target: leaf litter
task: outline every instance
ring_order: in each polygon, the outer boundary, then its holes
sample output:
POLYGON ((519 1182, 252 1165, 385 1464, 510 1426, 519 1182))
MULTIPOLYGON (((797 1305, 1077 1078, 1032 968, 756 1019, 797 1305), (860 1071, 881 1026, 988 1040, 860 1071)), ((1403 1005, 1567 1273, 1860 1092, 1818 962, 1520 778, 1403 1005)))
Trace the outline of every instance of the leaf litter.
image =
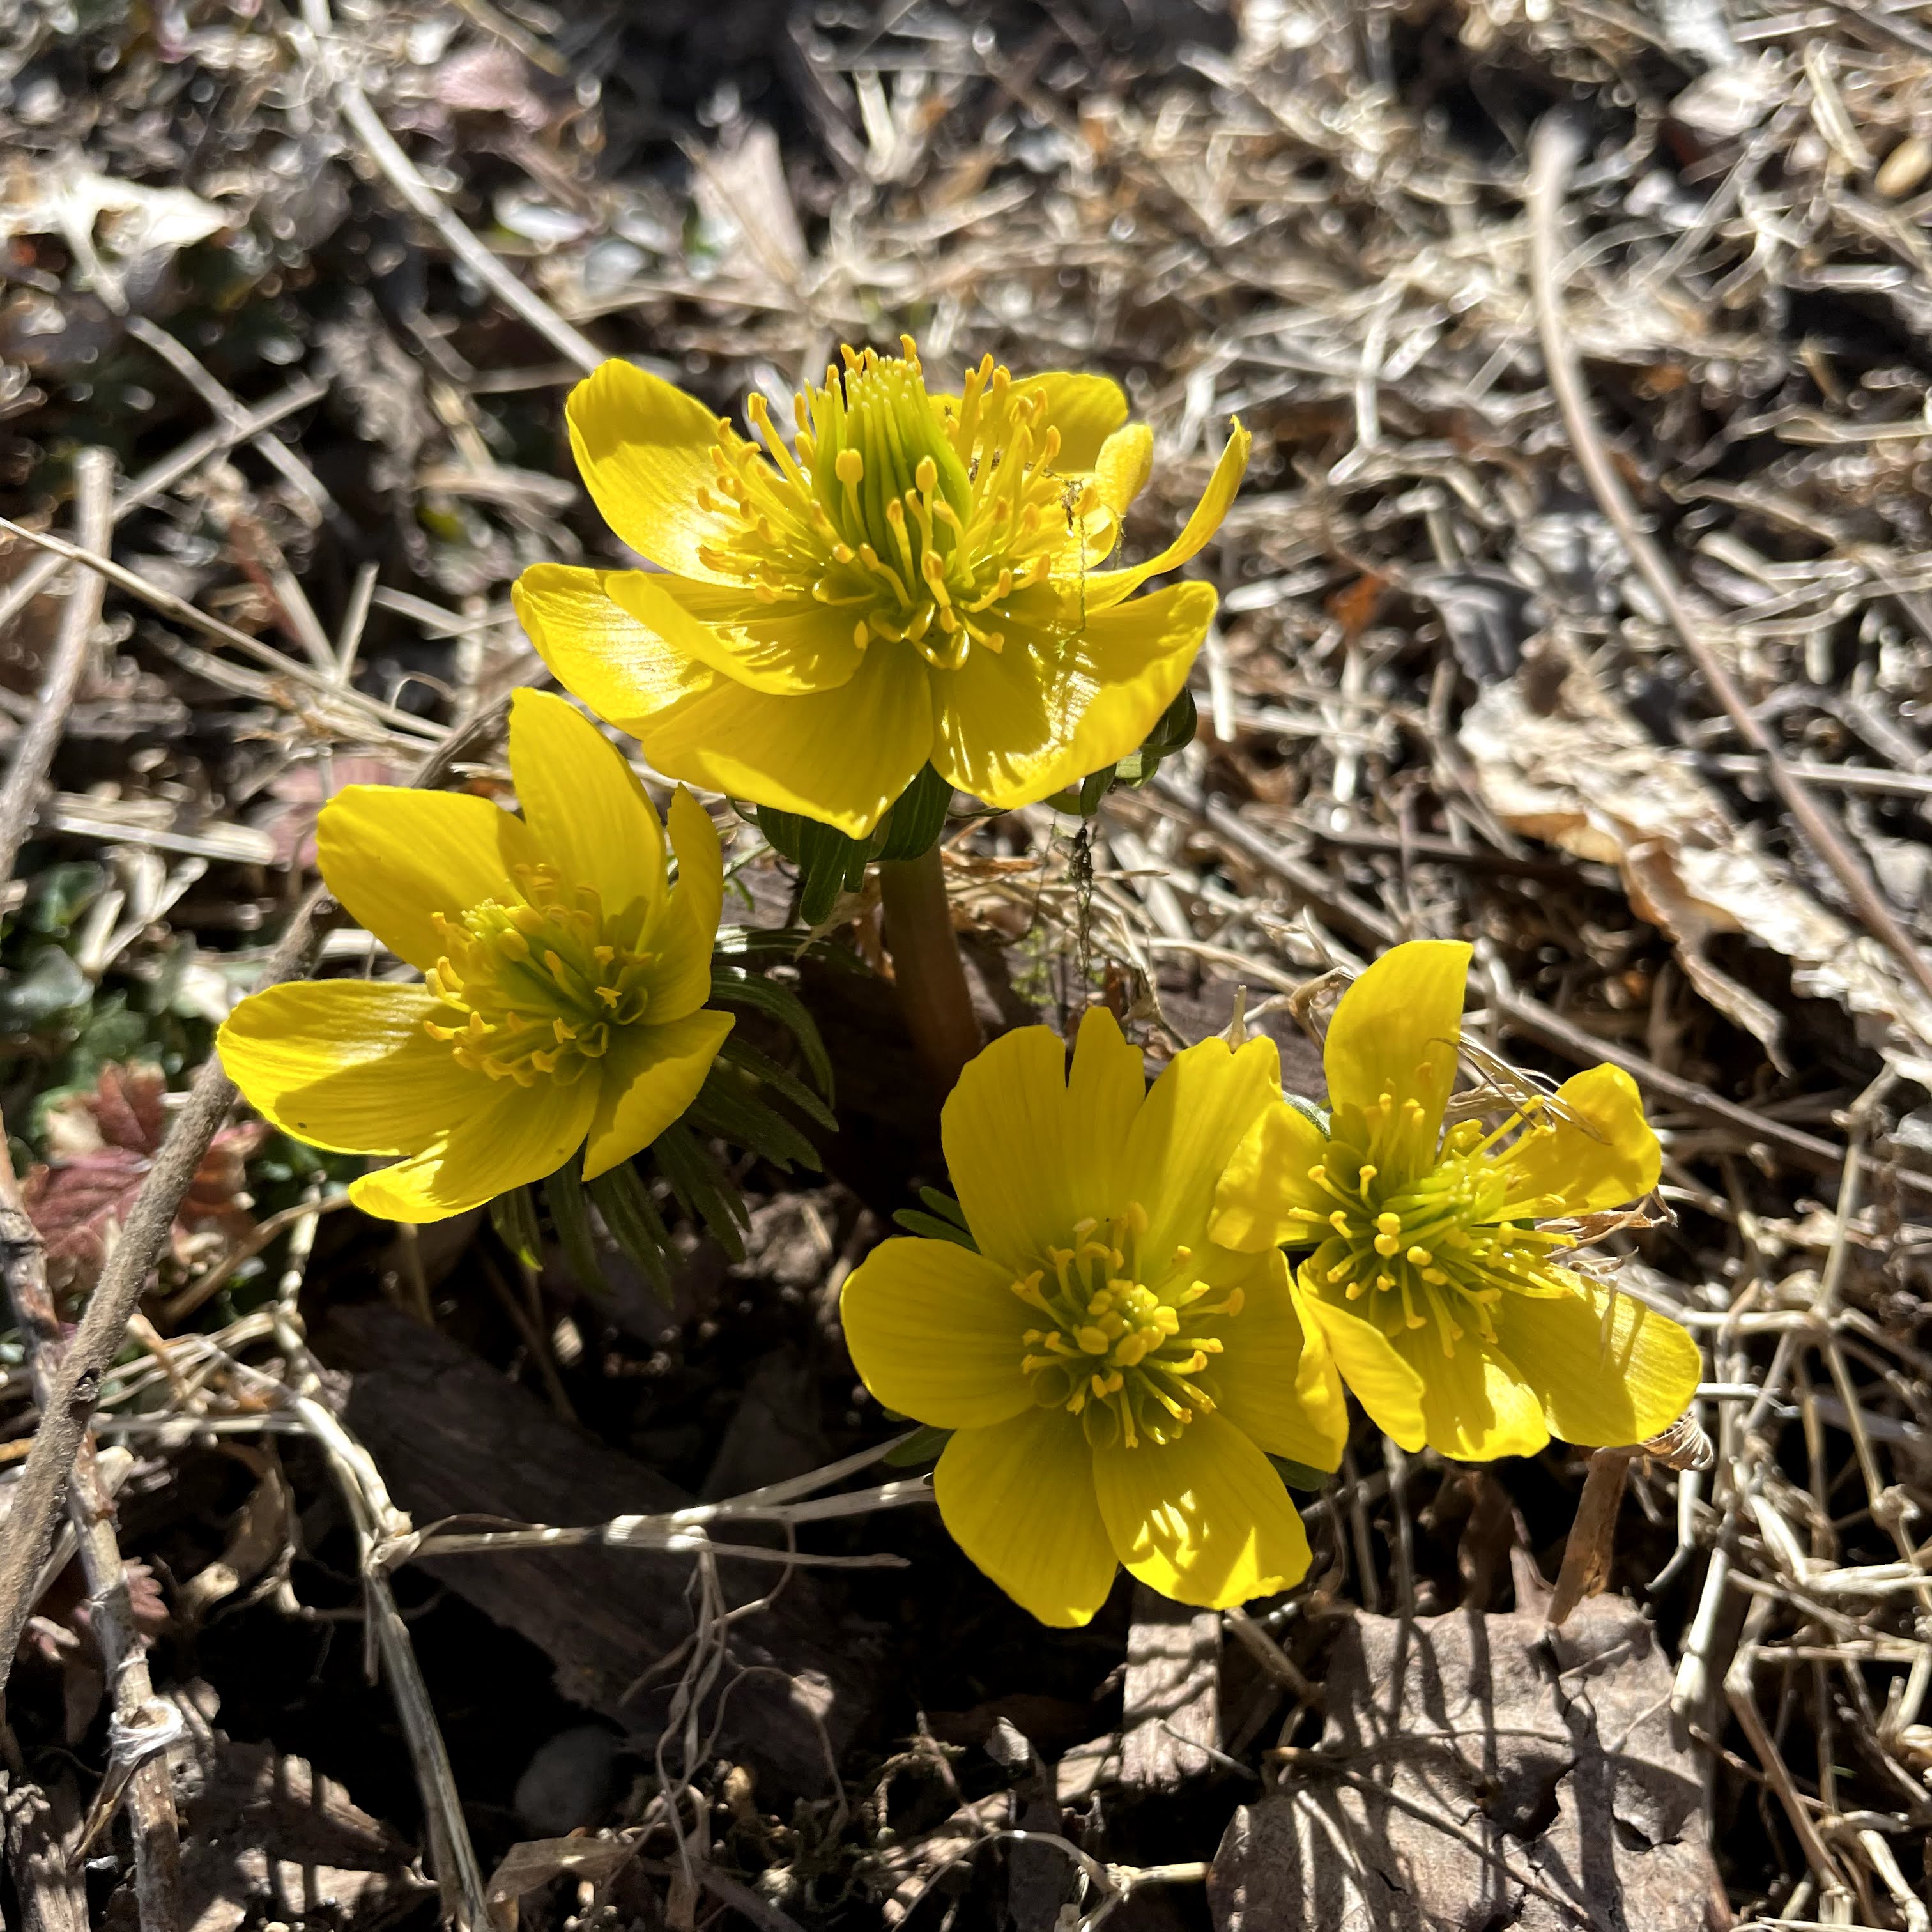
MULTIPOLYGON (((440 1481, 527 1537, 512 1496, 582 1522, 546 1490, 580 1429, 598 1438, 598 1504, 674 1513, 896 1439, 856 1394, 836 1328, 837 1285, 922 1185, 944 1185, 928 1102, 866 973, 880 958, 875 902, 844 900, 795 976, 842 1062, 832 1183, 742 1174, 754 1204, 742 1261, 680 1226, 668 1307, 592 1218, 604 1287, 590 1292, 548 1231, 526 1267, 487 1222, 387 1231, 337 1212, 345 1165, 238 1124, 183 1200, 161 1274, 102 1390, 97 1432, 156 1693, 198 1739, 220 1707, 258 1778, 327 1817, 242 1799, 219 1832, 178 1746, 170 1825, 213 1892, 166 1906, 155 1781, 132 1779, 91 1855, 112 1912, 154 1929, 397 1914, 681 1927, 723 1912, 766 1928, 1212 1916, 1300 1870, 1406 1924, 1396 1893, 1446 1899, 1446 1920, 1592 1924, 1741 1917, 1921 1932, 1931 1821, 1928 1001, 1780 785, 1820 803, 1915 944, 1927 940, 1932 606, 1924 344, 1932 20, 1918 8, 1773 4, 968 2, 0 9, 0 512, 65 532, 74 452, 111 454, 118 566, 0 933, 0 1103, 68 1323, 143 1197, 165 1118, 312 878, 312 812, 442 747, 442 782, 503 797, 500 707, 542 671, 507 602, 518 571, 540 559, 622 562, 587 510, 559 434, 560 402, 587 358, 620 353, 698 390, 722 410, 756 387, 782 413, 840 340, 913 328, 934 364, 1104 368, 1157 430, 1160 458, 1129 545, 1154 545, 1184 512, 1238 411, 1258 460, 1199 570, 1223 593, 1197 676, 1196 743, 1144 789, 1116 789, 1085 828, 1046 809, 957 819, 945 851, 988 1019, 1114 1005, 1159 1053, 1222 1028, 1244 989, 1302 1087, 1319 1069, 1298 1019, 1300 989, 1403 937, 1473 935, 1479 1046, 1546 1076, 1615 1056, 1643 1087, 1667 1151, 1661 1208, 1602 1246, 1708 1345, 1708 1469, 1632 1460, 1612 1536, 1580 1571, 1606 1593, 1543 1636, 1538 1580, 1553 1578, 1589 1471, 1571 1452, 1487 1473, 1406 1457, 1359 1430, 1341 1480, 1309 1503, 1310 1583, 1190 1634, 1178 1682, 1124 1669, 1159 1648, 1125 1590, 1088 1634, 1042 1634, 965 1568, 922 1508, 916 1470, 854 1469, 779 1520, 802 1557, 902 1569, 602 1550, 412 1555, 440 1481), (1580 466, 1536 314, 1534 259, 1551 248, 1597 433, 1696 632, 1760 734, 1747 735, 1580 466), (593 1720, 617 1742, 579 1786, 583 1838, 531 1837, 514 1790, 540 1753, 586 1724, 565 1634, 608 1660, 593 1720), (386 1378, 340 1339, 406 1316, 441 1330, 435 1431, 410 1372, 386 1378), (1553 111, 1582 146, 1552 230, 1527 212, 1534 130, 1553 111), (730 1720, 733 1702, 771 1696, 796 1748, 782 1772, 730 1720), (626 1563, 665 1565, 660 1606, 624 1612, 626 1563), (1378 1784, 1346 1756, 1367 1742, 1413 1745, 1378 1784), (1392 1684, 1417 1687, 1401 1731, 1363 1729, 1392 1684), (1510 1810, 1496 1767, 1533 1763, 1534 1800, 1510 1810), (1122 1741, 1169 1784, 1129 1788, 1122 1741)), ((88 1802, 121 1763, 70 1556, 10 1685, 12 1896, 72 1924, 70 1722, 88 1802)), ((32 721, 70 568, 22 537, 0 544, 0 730, 32 721)), ((718 803, 754 930, 796 911, 790 868, 718 803)), ((33 1425, 21 1315, 0 1384, 0 1510, 33 1425)), ((370 941, 337 926, 326 970, 381 970, 370 941)))

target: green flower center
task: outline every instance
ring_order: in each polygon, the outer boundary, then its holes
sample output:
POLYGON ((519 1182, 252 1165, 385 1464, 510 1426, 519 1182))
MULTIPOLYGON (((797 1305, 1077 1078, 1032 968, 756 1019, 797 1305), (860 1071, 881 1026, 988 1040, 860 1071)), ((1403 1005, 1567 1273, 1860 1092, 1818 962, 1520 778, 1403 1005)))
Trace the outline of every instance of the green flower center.
POLYGON ((1312 1208, 1292 1210, 1315 1240, 1318 1227, 1330 1229, 1309 1263, 1318 1283, 1343 1288, 1350 1301, 1373 1298, 1368 1314, 1388 1335, 1434 1325, 1445 1358, 1471 1328, 1485 1342, 1496 1340, 1491 1311, 1508 1292, 1546 1298, 1570 1292, 1549 1264, 1552 1252, 1575 1246, 1572 1233, 1537 1226, 1538 1216, 1561 1212, 1563 1202, 1550 1195, 1514 1199, 1511 1170, 1490 1150, 1520 1118, 1489 1134, 1476 1122, 1460 1124, 1444 1137, 1433 1164, 1418 1174, 1384 1174, 1369 1160, 1382 1114, 1394 1115, 1396 1103, 1386 1094, 1375 1107, 1340 1110, 1322 1162, 1309 1170, 1309 1179, 1337 1204, 1325 1216, 1312 1208))
POLYGON ((1160 1274, 1162 1286, 1144 1284, 1136 1250, 1148 1219, 1138 1203, 1130 1203, 1124 1214, 1105 1226, 1090 1219, 1074 1228, 1075 1246, 1048 1249, 1049 1269, 1037 1269, 1011 1283, 1012 1292, 1046 1318, 1049 1325, 1025 1330, 1021 1371, 1030 1380, 1035 1404, 1080 1415, 1088 1442, 1096 1448, 1170 1442, 1196 1414, 1211 1412, 1216 1404, 1202 1373, 1224 1346, 1218 1336, 1182 1335, 1184 1310, 1190 1319, 1239 1315, 1244 1298, 1238 1286, 1210 1303, 1210 1286, 1190 1275, 1190 1249, 1178 1246, 1160 1274))
POLYGON ((430 1036, 449 1044, 459 1066, 529 1088, 541 1074, 568 1086, 609 1051, 614 1030, 644 1019, 649 1004, 648 976, 657 956, 635 949, 637 916, 607 920, 598 892, 586 884, 566 890, 554 868, 539 865, 516 868, 525 897, 513 904, 490 900, 464 911, 458 923, 438 912, 431 916, 446 951, 424 976, 427 988, 447 1010, 444 1017, 423 1022, 430 1036))
POLYGON ((957 668, 974 644, 998 654, 1005 646, 1007 599, 1052 576, 1054 557, 1100 503, 1097 490, 1055 472, 1059 433, 1044 425, 1045 397, 1016 393, 1009 371, 987 358, 966 375, 958 409, 935 409, 910 338, 899 358, 844 349, 844 369, 827 368, 825 384, 796 395, 794 448, 776 433, 764 398, 754 392, 746 406, 770 456, 721 422, 712 488, 700 493, 701 508, 730 519, 732 534, 699 552, 708 567, 745 581, 759 601, 774 604, 808 598, 850 614, 854 644, 862 650, 876 640, 911 644, 938 668, 957 668))

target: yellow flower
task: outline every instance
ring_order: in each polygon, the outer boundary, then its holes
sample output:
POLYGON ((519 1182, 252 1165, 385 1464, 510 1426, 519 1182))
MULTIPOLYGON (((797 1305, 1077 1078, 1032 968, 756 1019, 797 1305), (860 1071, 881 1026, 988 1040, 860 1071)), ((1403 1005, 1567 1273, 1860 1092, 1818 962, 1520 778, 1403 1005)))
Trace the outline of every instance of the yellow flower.
POLYGON ((950 1177, 979 1252, 944 1240, 894 1239, 877 1248, 844 1285, 841 1308, 848 1347, 866 1386, 885 1406, 952 1433, 935 1470, 936 1499, 949 1532, 986 1574, 1045 1623, 1084 1624, 1107 1598, 1118 1564, 1179 1601, 1218 1608, 1288 1587, 1305 1574, 1310 1554, 1299 1516, 1268 1454, 1330 1469, 1341 1454, 1345 1405, 1339 1382, 1278 1253, 1236 1254, 1208 1240, 1215 1179, 1257 1116, 1280 1099, 1278 1056, 1272 1042, 1204 1042, 1179 1054, 1148 1090, 1141 1057, 1102 1009, 1084 1018, 1070 1075, 1063 1041, 1047 1028, 1025 1028, 1000 1038, 969 1064, 943 1111, 943 1138, 950 1177))
POLYGON ((440 1220, 554 1172, 582 1144, 585 1178, 592 1179, 638 1154, 691 1104, 733 1022, 705 1008, 722 893, 720 842, 706 813, 680 789, 669 814, 679 879, 668 890, 663 826, 627 763, 590 723, 562 699, 524 689, 512 701, 509 755, 523 818, 476 796, 383 787, 348 787, 321 814, 317 849, 328 886, 356 920, 424 976, 418 984, 344 980, 288 983, 243 1000, 221 1029, 218 1044, 227 1073, 262 1115, 295 1138, 338 1152, 406 1157, 356 1180, 350 1197, 372 1216, 416 1222, 440 1220))
POLYGON ((1603 1064, 1576 1076, 1491 1130, 1472 1119, 1444 1128, 1456 1072, 1468 946, 1432 940, 1398 945, 1365 972, 1342 999, 1328 1030, 1324 1054, 1331 1112, 1327 1132, 1288 1103, 1269 1109, 1230 1162, 1216 1197, 1214 1238, 1240 1251, 1312 1247, 1298 1279, 1342 1374, 1376 1423, 1400 1445, 1469 1460, 1536 1453, 1553 1436, 1582 1444, 1629 1444, 1663 1431, 1684 1411, 1700 1377, 1698 1346, 1681 1324, 1558 1264, 1556 1256, 1576 1245, 1581 1220, 1642 1198, 1657 1184, 1660 1154, 1634 1084, 1621 1069, 1603 1064))
POLYGON ((1203 497, 1174 543, 1132 568, 1101 569, 1152 465, 1150 430, 1130 424, 1118 386, 1100 376, 1053 373, 1017 380, 988 358, 967 374, 959 395, 931 394, 910 338, 900 358, 843 350, 844 368, 796 398, 795 448, 787 448, 758 393, 745 406, 763 448, 680 390, 622 361, 608 362, 572 393, 567 412, 578 467, 606 522, 659 573, 538 566, 524 572, 514 594, 524 626, 560 682, 640 740, 656 767, 688 781, 866 836, 928 760, 950 784, 1001 807, 1036 801, 1135 750, 1182 688, 1216 604, 1210 586, 1185 582, 1129 602, 1144 582, 1191 559, 1220 526, 1246 468, 1250 436, 1237 424, 1203 497))

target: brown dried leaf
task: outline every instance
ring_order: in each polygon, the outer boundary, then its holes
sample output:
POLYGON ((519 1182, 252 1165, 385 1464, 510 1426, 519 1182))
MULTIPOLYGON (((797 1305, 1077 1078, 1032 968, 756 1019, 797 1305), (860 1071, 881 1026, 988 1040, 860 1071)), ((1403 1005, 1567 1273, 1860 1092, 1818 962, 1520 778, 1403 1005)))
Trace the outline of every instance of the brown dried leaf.
POLYGON ((234 1742, 213 1724, 220 1700, 208 1685, 194 1682, 172 1695, 187 1724, 187 1735, 168 1752, 183 1808, 182 1922, 190 1932, 236 1932, 247 1922, 316 1923, 323 1918, 345 1932, 368 1932, 411 1908, 430 1890, 406 1846, 388 1827, 356 1807, 346 1790, 298 1757, 280 1755, 270 1745, 234 1742))
MULTIPOLYGON (((73 1096, 50 1110, 46 1132, 52 1162, 32 1168, 22 1189, 23 1203, 45 1244, 51 1279, 61 1288, 85 1291, 92 1286, 166 1132, 165 1076, 153 1066, 130 1064, 104 1067, 92 1092, 73 1096)), ((216 1136, 177 1212, 172 1238, 173 1259, 184 1266, 193 1258, 197 1240, 214 1234, 225 1244, 244 1238, 254 1226, 246 1186, 245 1160, 258 1149, 269 1130, 259 1122, 225 1128, 216 1136)))
POLYGON ((1463 718, 1460 734, 1484 799, 1506 825, 1584 857, 1617 866, 1635 911, 1672 938, 1685 973, 1706 1000, 1762 1041, 1775 1063, 1784 1064, 1782 1016, 1711 963, 1703 949, 1716 934, 1742 932, 1790 959, 1794 992, 1834 1000, 1854 1015, 1910 1078, 1932 1077, 1932 1006, 1881 944, 1815 901, 1778 859, 1757 848, 1754 834, 1732 819, 1722 800, 1688 765, 1652 741, 1580 667, 1572 667, 1546 714, 1529 704, 1518 680, 1489 686, 1463 718))
POLYGON ((508 1932, 518 1924, 520 1898, 560 1876, 567 1876, 596 1885, 604 1883, 634 1856, 639 1844, 636 1835, 592 1838, 576 1836, 526 1841, 512 1846, 498 1864, 488 1882, 488 1894, 494 1924, 508 1932))
POLYGON ((220 1556, 183 1583, 176 1594, 182 1622, 191 1625, 200 1622, 216 1604, 253 1580, 274 1562, 286 1546, 292 1498, 279 1467, 269 1462, 248 1499, 233 1520, 227 1543, 220 1556))
POLYGON ((1672 1738, 1668 1708, 1672 1674, 1646 1622, 1626 1600, 1600 1598, 1584 1603, 1563 1630, 1547 1631, 1540 1609, 1486 1617, 1468 1610, 1409 1621, 1357 1615, 1340 1633, 1327 1676, 1330 1714, 1320 1749, 1297 1754, 1280 1789, 1237 1814, 1214 1859, 1208 1892, 1218 1932, 1256 1932, 1278 1925, 1348 1926, 1355 1932, 1474 1932, 1503 1922, 1522 1931, 1702 1932, 1713 1879, 1696 1765, 1672 1738))

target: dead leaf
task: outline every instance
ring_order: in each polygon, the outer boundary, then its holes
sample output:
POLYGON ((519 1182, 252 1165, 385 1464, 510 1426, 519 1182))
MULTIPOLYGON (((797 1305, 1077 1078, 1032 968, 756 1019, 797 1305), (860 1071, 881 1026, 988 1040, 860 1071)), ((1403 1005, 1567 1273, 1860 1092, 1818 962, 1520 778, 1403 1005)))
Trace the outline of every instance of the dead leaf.
POLYGON ((234 1932, 248 1922, 328 1923, 348 1932, 368 1932, 400 1916, 432 1890, 404 1842, 388 1827, 358 1808, 344 1788, 298 1757, 280 1755, 268 1744, 235 1742, 213 1724, 220 1701, 210 1687, 197 1681, 171 1694, 187 1723, 186 1735, 168 1752, 182 1808, 182 1924, 188 1932, 234 1932))
POLYGON ((60 236, 106 306, 120 313, 127 308, 119 266, 152 254, 170 254, 214 234, 230 224, 222 209, 182 188, 154 188, 110 176, 96 169, 76 150, 62 155, 16 162, 0 178, 0 236, 60 236))
MULTIPOLYGON (((294 764, 267 786, 268 794, 286 808, 262 821, 276 844, 274 863, 308 872, 316 866, 315 827, 321 809, 327 800, 320 769, 314 763, 294 764)), ((372 755, 353 754, 335 758, 331 763, 334 793, 350 784, 395 785, 406 782, 406 769, 398 762, 372 755)))
MULTIPOLYGON (((166 1133, 166 1076, 152 1065, 110 1065, 102 1070, 93 1091, 71 1096, 49 1110, 45 1132, 52 1161, 31 1169, 22 1189, 23 1204, 45 1243, 50 1278, 60 1289, 84 1292, 92 1288, 166 1133)), ((178 1210, 172 1234, 172 1258, 181 1267, 189 1267, 204 1245, 224 1246, 245 1238, 254 1226, 246 1189, 245 1160, 259 1148, 269 1130, 260 1122, 225 1127, 215 1137, 178 1210)))
POLYGON ((742 254, 734 266, 752 272, 752 279, 767 278, 782 290, 796 290, 810 262, 809 251, 785 176, 778 137, 771 126, 754 120, 748 123, 734 145, 692 151, 698 167, 696 194, 700 211, 722 238, 734 238, 742 244, 742 254))
POLYGON ((1648 1623, 1625 1599, 1599 1598, 1583 1604, 1563 1630, 1546 1631, 1540 1609, 1488 1617, 1469 1610, 1408 1622, 1358 1614, 1341 1630, 1327 1676, 1329 1714, 1320 1748, 1294 1754, 1279 1790, 1237 1813, 1214 1858, 1208 1893, 1217 1932, 1258 1932, 1277 1926, 1346 1927, 1356 1932, 1476 1932, 1496 1923, 1528 1932, 1700 1932, 1714 1880, 1695 1762, 1672 1742, 1668 1705, 1672 1676, 1648 1623))
POLYGON ((560 1877, 567 1876, 598 1886, 607 1882, 635 1856, 639 1839, 632 1834, 596 1838, 574 1836, 526 1841, 512 1846, 497 1865, 488 1884, 488 1894, 494 1924, 508 1932, 517 1925, 520 1898, 560 1877))
POLYGON ((1704 949, 1715 934, 1740 932, 1787 957, 1796 993, 1836 1000, 1910 1078, 1932 1078, 1932 1006, 1880 944, 1816 902, 1778 859, 1757 848, 1754 832, 1733 820, 1720 797, 1688 764, 1652 741, 1580 667, 1572 666, 1546 716, 1528 703, 1517 680, 1489 686, 1465 716, 1460 733, 1484 800, 1508 826, 1583 857, 1617 866, 1635 910, 1675 940, 1679 963, 1703 998, 1761 1041, 1775 1064, 1784 1066, 1783 1019, 1776 1010, 1712 964, 1704 949))
POLYGON ((260 1480, 234 1519, 223 1554, 182 1584, 176 1593, 178 1614, 183 1624, 199 1624, 216 1605, 266 1571, 286 1547, 292 1497, 278 1465, 265 1456, 260 1480))

